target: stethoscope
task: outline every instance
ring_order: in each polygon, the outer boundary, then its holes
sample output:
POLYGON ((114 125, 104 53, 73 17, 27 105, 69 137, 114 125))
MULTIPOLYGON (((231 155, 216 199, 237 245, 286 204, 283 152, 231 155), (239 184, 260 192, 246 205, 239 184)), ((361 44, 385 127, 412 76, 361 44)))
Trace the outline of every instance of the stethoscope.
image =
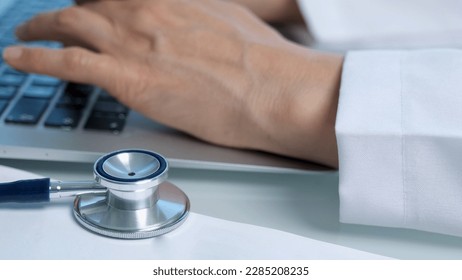
POLYGON ((76 220, 84 227, 93 232, 106 236, 124 239, 137 239, 154 237, 172 231, 183 223, 188 215, 190 207, 189 199, 179 188, 167 181, 168 163, 164 157, 151 151, 143 150, 119 150, 100 157, 94 164, 94 181, 70 182, 52 181, 48 178, 25 180, 0 184, 0 202, 44 202, 65 197, 75 197, 73 211, 76 220))

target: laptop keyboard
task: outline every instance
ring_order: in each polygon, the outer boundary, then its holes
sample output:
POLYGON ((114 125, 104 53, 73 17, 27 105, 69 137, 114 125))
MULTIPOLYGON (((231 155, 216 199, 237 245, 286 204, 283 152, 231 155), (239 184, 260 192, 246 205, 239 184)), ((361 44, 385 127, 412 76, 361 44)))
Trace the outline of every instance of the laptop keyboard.
MULTIPOLYGON (((59 129, 74 130, 78 128, 89 130, 98 130, 118 133, 122 131, 129 113, 128 109, 107 93, 93 86, 73 83, 60 80, 56 78, 43 75, 30 74, 18 71, 7 65, 0 56, 0 121, 7 125, 36 126, 53 129, 59 129)), ((8 45, 17 44, 56 48, 60 47, 60 43, 43 41, 30 43, 18 42, 14 35, 16 26, 40 12, 56 9, 71 5, 71 0, 16 0, 0 18, 0 52, 8 45)))

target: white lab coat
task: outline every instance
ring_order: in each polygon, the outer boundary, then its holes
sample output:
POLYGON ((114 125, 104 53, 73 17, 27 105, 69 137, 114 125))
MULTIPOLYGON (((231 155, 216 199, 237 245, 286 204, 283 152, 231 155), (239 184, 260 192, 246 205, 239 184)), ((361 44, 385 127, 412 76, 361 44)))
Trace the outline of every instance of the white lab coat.
POLYGON ((346 53, 341 85, 336 127, 339 154, 340 198, 340 218, 342 222, 382 226, 408 228, 462 236, 462 48, 462 0, 298 0, 313 36, 317 39, 317 46, 328 49, 357 49, 346 53), (389 50, 363 50, 381 48, 389 50))

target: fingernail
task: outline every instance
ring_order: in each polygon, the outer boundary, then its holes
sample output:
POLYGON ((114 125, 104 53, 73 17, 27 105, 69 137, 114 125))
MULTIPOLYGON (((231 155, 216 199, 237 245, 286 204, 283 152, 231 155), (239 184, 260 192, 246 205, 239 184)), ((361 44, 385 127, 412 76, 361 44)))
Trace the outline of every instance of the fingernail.
POLYGON ((20 47, 7 47, 3 52, 3 58, 6 60, 15 60, 20 58, 23 52, 22 48, 20 47))

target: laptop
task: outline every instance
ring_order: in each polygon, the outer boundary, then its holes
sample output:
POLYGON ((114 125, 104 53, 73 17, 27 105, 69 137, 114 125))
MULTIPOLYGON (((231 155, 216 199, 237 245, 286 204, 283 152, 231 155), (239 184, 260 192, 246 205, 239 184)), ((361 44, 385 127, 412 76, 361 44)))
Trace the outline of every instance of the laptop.
MULTIPOLYGON (((167 157, 172 167, 267 172, 314 172, 327 170, 325 167, 301 161, 260 152, 225 148, 209 144, 150 120, 120 104, 106 92, 94 86, 71 83, 47 76, 21 72, 9 67, 0 57, 0 158, 34 160, 77 162, 93 162, 101 155, 115 150, 134 148, 153 150, 167 157)), ((14 36, 15 27, 22 22, 43 11, 52 10, 72 5, 72 0, 0 0, 0 51, 6 46, 19 43, 14 36)), ((34 42, 27 45, 44 46, 58 49, 61 45, 56 42, 34 42)))

